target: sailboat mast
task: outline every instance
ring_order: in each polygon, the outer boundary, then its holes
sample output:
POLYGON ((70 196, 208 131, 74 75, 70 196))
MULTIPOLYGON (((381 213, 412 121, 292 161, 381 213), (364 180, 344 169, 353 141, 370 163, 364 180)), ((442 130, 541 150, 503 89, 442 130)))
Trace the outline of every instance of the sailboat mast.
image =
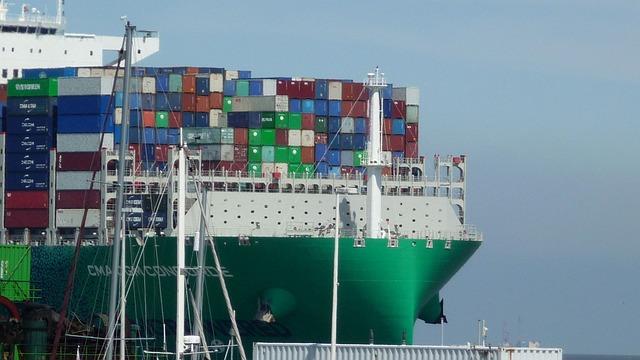
POLYGON ((185 201, 186 183, 186 166, 185 147, 182 141, 182 135, 180 141, 180 146, 178 155, 178 201, 177 212, 178 210, 177 221, 178 234, 177 241, 177 261, 176 316, 176 360, 181 360, 185 348, 184 346, 185 290, 185 223, 184 219, 186 207, 185 201))
MULTIPOLYGON (((119 148, 118 177, 118 182, 116 198, 115 225, 112 247, 111 281, 109 305, 109 316, 108 320, 109 330, 107 334, 106 359, 111 360, 113 353, 113 339, 115 335, 115 322, 117 306, 118 292, 118 288, 120 265, 124 266, 126 264, 120 264, 120 254, 123 231, 122 226, 124 195, 124 189, 126 165, 126 155, 128 151, 128 135, 130 111, 130 96, 129 92, 131 72, 132 48, 132 38, 136 27, 127 22, 125 26, 125 65, 124 72, 123 105, 121 128, 122 128, 119 148)), ((124 292, 121 296, 125 296, 124 292)))

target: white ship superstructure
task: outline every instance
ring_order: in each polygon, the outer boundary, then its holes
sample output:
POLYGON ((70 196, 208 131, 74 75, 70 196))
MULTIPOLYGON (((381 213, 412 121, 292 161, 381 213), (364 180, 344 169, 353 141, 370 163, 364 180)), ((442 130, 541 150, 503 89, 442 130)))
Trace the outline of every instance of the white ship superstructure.
MULTIPOLYGON (((38 10, 22 4, 20 15, 10 15, 6 1, 0 0, 0 84, 6 84, 9 79, 21 77, 23 69, 36 68, 89 67, 109 65, 116 59, 117 55, 109 56, 109 52, 118 52, 122 47, 122 36, 105 36, 90 34, 69 33, 65 32, 65 21, 63 8, 64 0, 58 0, 56 16, 48 16, 41 14, 38 10)), ((134 64, 159 51, 159 39, 154 33, 147 36, 140 36, 134 39, 136 50, 132 55, 134 64)))

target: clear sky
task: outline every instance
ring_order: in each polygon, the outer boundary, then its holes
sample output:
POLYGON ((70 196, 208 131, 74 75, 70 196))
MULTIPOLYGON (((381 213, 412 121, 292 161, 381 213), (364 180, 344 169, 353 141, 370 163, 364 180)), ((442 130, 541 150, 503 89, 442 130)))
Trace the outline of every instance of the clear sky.
MULTIPOLYGON (((442 292, 450 324, 445 329, 446 343, 474 342, 478 318, 488 320, 490 343, 530 339, 541 341, 544 346, 563 346, 566 353, 607 353, 640 354, 640 259, 639 202, 640 106, 640 2, 635 0, 427 1, 194 1, 138 0, 89 1, 67 0, 68 31, 122 34, 120 15, 126 15, 141 28, 161 31, 161 52, 146 62, 150 65, 201 65, 253 70, 256 76, 300 76, 362 79, 373 66, 380 65, 390 82, 421 87, 421 153, 464 153, 470 155, 468 179, 468 221, 481 227, 487 239, 479 251, 442 292)), ((440 343, 439 327, 418 325, 415 340, 419 343, 440 343)), ((47 0, 47 6, 52 10, 55 2, 47 0)))

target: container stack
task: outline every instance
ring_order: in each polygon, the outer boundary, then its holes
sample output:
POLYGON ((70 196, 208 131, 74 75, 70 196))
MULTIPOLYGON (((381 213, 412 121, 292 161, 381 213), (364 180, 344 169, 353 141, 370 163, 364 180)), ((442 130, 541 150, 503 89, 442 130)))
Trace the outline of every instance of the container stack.
POLYGON ((84 209, 88 209, 85 226, 90 228, 99 227, 101 197, 99 180, 102 163, 100 148, 113 148, 113 101, 111 96, 114 77, 64 77, 59 79, 58 88, 58 121, 56 166, 56 228, 77 228, 81 226, 84 209))
POLYGON ((54 115, 58 89, 58 79, 18 79, 8 81, 5 151, 5 228, 10 229, 44 229, 49 227, 50 151, 55 145, 54 131, 55 127, 54 115))

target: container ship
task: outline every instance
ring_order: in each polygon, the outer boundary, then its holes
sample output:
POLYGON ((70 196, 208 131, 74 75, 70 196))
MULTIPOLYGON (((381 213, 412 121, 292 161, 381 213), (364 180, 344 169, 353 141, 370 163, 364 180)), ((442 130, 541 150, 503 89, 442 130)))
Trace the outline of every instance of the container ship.
MULTIPOLYGON (((123 223, 127 237, 127 274, 130 286, 126 317, 142 348, 164 348, 175 327, 176 277, 175 244, 177 211, 176 159, 181 137, 189 149, 189 175, 185 232, 191 236, 187 261, 195 269, 195 242, 204 227, 214 239, 223 268, 221 272, 205 264, 203 326, 213 343, 225 343, 230 338, 230 324, 218 279, 225 278, 240 332, 249 350, 252 342, 327 342, 330 335, 333 239, 338 231, 340 249, 338 341, 344 343, 412 344, 415 321, 439 323, 444 319, 439 291, 481 245, 482 235, 465 222, 466 156, 434 156, 432 162, 419 155, 419 89, 378 82, 374 89, 361 81, 304 77, 253 77, 251 72, 209 67, 134 67, 128 115, 123 116, 124 83, 116 67, 24 68, 21 78, 8 81, 0 139, 1 245, 0 298, 10 314, 0 344, 27 343, 24 354, 46 353, 66 290, 72 292, 66 331, 68 335, 104 336, 111 270, 111 244, 116 226, 116 189, 125 191, 123 223), (73 290, 63 286, 73 265, 75 241, 81 241, 73 290), (124 160, 117 156, 124 118, 128 135, 124 160), (124 161, 124 184, 117 183, 120 161, 124 161), (348 190, 336 205, 337 189, 348 190), (372 142, 380 151, 371 152, 372 142)), ((69 356, 76 357, 76 343, 68 336, 69 356)), ((213 263, 209 253, 204 264, 213 263)))

